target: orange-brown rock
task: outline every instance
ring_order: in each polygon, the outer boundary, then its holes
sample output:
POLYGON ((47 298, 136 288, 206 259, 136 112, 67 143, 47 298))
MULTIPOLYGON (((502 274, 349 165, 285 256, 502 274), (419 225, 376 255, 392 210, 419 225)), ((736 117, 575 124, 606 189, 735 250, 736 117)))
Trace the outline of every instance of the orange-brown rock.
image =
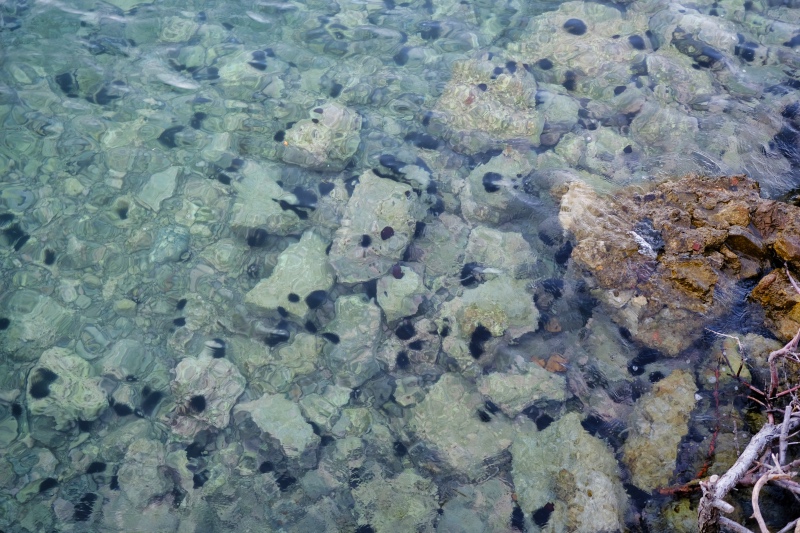
MULTIPOLYGON (((571 264, 583 271, 614 320, 628 329, 638 341, 671 355, 676 355, 700 336, 704 323, 727 312, 730 298, 717 298, 719 294, 732 293, 736 282, 757 277, 779 265, 768 263, 775 256, 800 272, 800 207, 761 198, 758 184, 744 176, 714 178, 690 175, 680 179, 662 183, 645 192, 640 187, 620 190, 612 197, 601 197, 585 184, 573 183, 561 198, 560 222, 575 238, 571 264)), ((765 286, 756 300, 764 306, 774 331, 782 338, 792 338, 800 322, 800 306, 781 306, 791 294, 769 290, 765 286)))
POLYGON ((783 269, 775 269, 761 279, 751 294, 752 299, 764 307, 767 318, 767 325, 779 338, 786 341, 794 337, 800 327, 800 295, 791 284, 783 269))

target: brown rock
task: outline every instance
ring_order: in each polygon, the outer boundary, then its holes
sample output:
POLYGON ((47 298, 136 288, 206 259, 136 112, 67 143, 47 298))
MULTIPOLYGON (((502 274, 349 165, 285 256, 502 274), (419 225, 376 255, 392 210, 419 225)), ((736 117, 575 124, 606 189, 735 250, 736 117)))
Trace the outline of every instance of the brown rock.
POLYGON ((783 341, 787 341, 794 337, 800 327, 800 295, 791 284, 784 270, 777 268, 762 278, 750 294, 752 299, 762 305, 766 314, 768 327, 783 341))
POLYGON ((727 238, 725 242, 729 246, 731 250, 751 257, 760 259, 764 257, 764 243, 760 236, 757 235, 748 229, 740 225, 733 225, 728 231, 727 238))
POLYGON ((773 248, 779 257, 790 264, 794 269, 798 269, 800 266, 800 238, 795 232, 782 231, 775 241, 773 248))

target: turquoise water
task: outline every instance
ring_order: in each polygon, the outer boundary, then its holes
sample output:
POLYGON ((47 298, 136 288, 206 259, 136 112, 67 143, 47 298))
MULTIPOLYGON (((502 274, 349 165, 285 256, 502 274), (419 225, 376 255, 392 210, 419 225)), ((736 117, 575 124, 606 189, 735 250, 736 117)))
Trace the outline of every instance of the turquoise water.
MULTIPOLYGON (((718 350, 722 341, 711 336, 672 357, 652 352, 611 319, 570 259, 572 242, 559 223, 559 203, 567 184, 578 181, 612 194, 690 172, 750 175, 768 198, 790 197, 797 185, 796 101, 800 10, 778 2, 506 2, 434 1, 180 2, 0 1, 0 530, 5 531, 398 531, 693 531, 695 499, 664 490, 690 481, 706 461, 710 436, 719 428, 716 473, 728 467, 749 436, 740 393, 730 381, 714 386, 713 364, 700 352, 718 350), (651 428, 664 447, 649 447, 635 423, 650 400, 665 414, 651 428), (646 474, 635 474, 640 454, 659 457, 646 474)), ((758 311, 738 309, 713 324, 728 333, 762 333, 758 311)))

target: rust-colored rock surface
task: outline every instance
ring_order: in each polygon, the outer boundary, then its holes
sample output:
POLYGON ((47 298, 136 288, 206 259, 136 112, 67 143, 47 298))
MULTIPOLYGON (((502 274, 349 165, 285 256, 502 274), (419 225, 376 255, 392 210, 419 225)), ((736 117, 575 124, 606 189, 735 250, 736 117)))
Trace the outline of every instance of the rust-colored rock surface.
MULTIPOLYGON (((689 175, 680 179, 662 183, 647 192, 638 187, 622 190, 613 197, 601 197, 585 183, 572 183, 561 199, 560 223, 576 238, 572 265, 582 270, 615 321, 628 329, 637 340, 670 355, 676 355, 700 336, 704 323, 728 311, 736 283, 745 279, 756 279, 782 264, 770 263, 774 258, 787 263, 795 272, 800 271, 800 207, 761 198, 758 184, 744 176, 714 178, 689 175)), ((776 270, 763 277, 752 297, 765 308, 771 329, 781 338, 787 340, 794 336, 800 323, 800 297, 791 286, 786 275, 776 270)))

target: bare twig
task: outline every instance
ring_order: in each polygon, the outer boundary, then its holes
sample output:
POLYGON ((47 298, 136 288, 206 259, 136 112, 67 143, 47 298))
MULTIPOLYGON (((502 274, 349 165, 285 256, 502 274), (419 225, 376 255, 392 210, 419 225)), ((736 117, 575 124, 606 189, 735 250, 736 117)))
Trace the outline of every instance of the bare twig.
POLYGON ((758 499, 761 488, 769 481, 788 479, 792 476, 790 474, 779 472, 766 472, 757 482, 753 489, 751 500, 753 508, 753 515, 759 525, 761 533, 770 533, 762 516, 760 510, 758 499))
POLYGON ((779 438, 779 458, 778 465, 783 465, 786 460, 786 455, 788 444, 789 425, 791 420, 791 416, 793 409, 793 405, 791 404, 786 406, 784 414, 784 417, 779 438))
POLYGON ((753 533, 751 530, 725 517, 720 517, 719 520, 721 525, 725 526, 728 529, 736 533, 753 533))

